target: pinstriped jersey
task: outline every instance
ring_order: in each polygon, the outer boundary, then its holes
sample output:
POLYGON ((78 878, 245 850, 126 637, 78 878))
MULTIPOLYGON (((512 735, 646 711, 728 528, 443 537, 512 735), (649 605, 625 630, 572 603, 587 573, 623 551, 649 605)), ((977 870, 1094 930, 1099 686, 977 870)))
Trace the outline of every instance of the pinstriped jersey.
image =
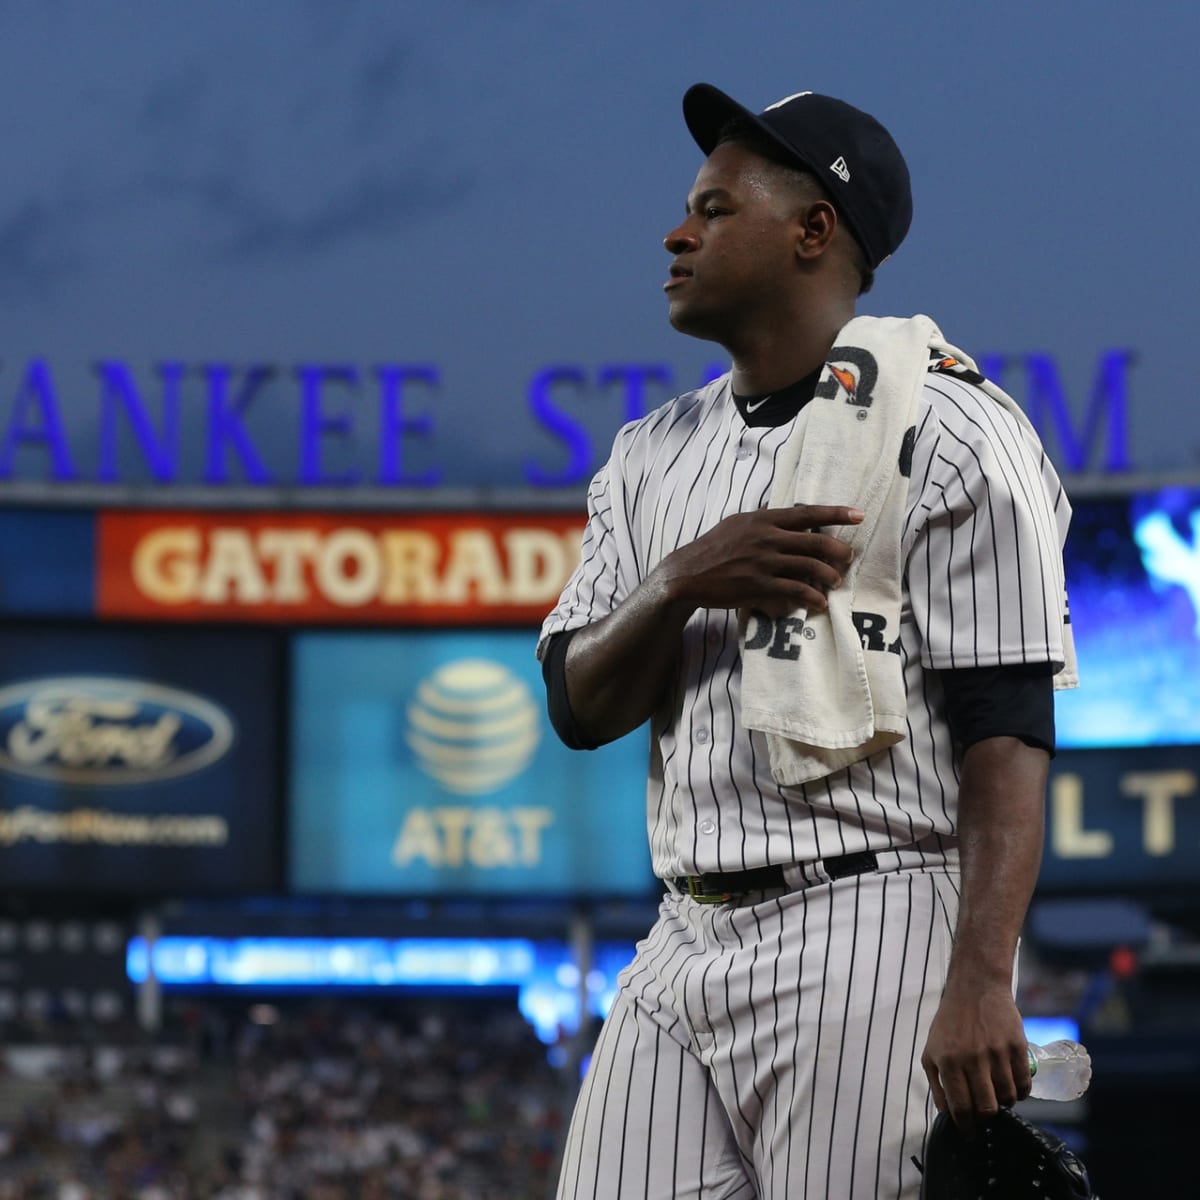
MULTIPOLYGON (((734 610, 700 609, 683 630, 674 686, 652 718, 646 813, 654 868, 660 878, 809 861, 863 850, 915 846, 954 856, 959 763, 946 721, 939 670, 1063 660, 1064 601, 1051 568, 1064 540, 1071 510, 1055 472, 1037 439, 977 387, 951 374, 930 373, 918 409, 902 536, 903 600, 899 630, 875 629, 867 620, 859 630, 898 645, 907 697, 907 736, 895 746, 815 783, 783 788, 771 776, 765 736, 741 725, 738 616, 734 610)), ((550 635, 594 622, 614 610, 668 553, 706 533, 726 516, 767 505, 777 455, 795 423, 748 428, 730 397, 729 375, 676 399, 618 431, 610 460, 592 480, 580 563, 542 627, 539 655, 550 635)), ((830 495, 822 503, 851 505, 856 497, 830 495)))

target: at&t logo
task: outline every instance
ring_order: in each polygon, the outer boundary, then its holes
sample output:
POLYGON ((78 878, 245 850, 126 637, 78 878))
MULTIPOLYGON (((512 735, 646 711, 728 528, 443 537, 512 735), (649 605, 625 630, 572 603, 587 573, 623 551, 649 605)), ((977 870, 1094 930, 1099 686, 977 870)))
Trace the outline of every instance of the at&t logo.
POLYGON ((421 769, 449 791, 459 795, 480 795, 495 791, 528 768, 541 738, 539 710, 525 682, 504 665, 489 659, 460 659, 440 667, 419 684, 415 698, 408 707, 407 741, 421 769))

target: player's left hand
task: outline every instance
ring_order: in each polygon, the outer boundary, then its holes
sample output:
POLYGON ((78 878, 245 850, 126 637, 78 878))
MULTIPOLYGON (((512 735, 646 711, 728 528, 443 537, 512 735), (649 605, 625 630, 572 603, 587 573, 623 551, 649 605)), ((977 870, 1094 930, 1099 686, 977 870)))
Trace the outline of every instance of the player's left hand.
POLYGON ((1029 1096, 1031 1084, 1027 1047, 1022 1021, 1008 985, 1002 982, 980 984, 976 981, 950 978, 932 1025, 922 1059, 938 1110, 948 1109, 957 1126, 970 1135, 978 1120, 1029 1096))

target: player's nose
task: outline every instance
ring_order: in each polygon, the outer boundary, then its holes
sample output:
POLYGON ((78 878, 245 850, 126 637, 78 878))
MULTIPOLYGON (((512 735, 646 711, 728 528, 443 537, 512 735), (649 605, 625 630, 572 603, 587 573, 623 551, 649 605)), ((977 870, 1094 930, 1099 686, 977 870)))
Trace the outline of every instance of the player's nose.
POLYGON ((676 255, 695 250, 699 244, 699 237, 684 225, 680 225, 667 234, 663 241, 664 248, 671 254, 676 255))

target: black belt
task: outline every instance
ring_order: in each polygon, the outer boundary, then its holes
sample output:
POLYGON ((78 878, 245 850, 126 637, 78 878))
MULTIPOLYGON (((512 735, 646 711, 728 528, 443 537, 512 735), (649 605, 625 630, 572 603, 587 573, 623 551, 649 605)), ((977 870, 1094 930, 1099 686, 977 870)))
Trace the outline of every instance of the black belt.
MULTIPOLYGON (((678 877, 672 881, 676 889, 700 902, 719 903, 753 891, 789 888, 784 866, 778 865, 725 873, 707 873, 695 876, 678 877)), ((870 850, 823 859, 821 865, 825 874, 832 880, 874 871, 878 865, 875 853, 870 850)))

